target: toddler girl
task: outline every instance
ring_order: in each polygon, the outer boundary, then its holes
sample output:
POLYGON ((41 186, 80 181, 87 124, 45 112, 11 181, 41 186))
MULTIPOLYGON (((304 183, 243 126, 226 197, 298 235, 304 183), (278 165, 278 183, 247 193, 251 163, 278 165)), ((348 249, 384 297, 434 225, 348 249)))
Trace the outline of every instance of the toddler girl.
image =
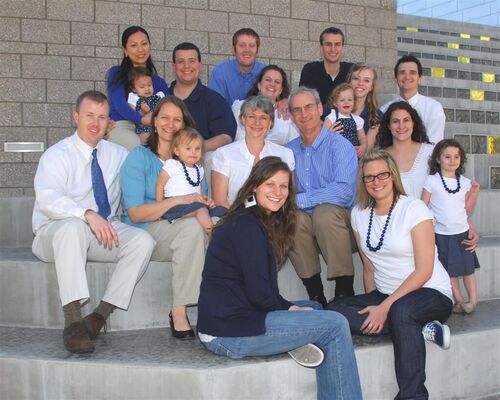
POLYGON ((362 158, 367 148, 367 141, 364 129, 364 120, 360 117, 352 113, 355 106, 355 97, 353 88, 350 84, 344 83, 337 86, 333 91, 331 97, 331 105, 332 111, 325 119, 325 126, 329 129, 337 131, 355 146, 358 158, 362 158))
MULTIPOLYGON (((164 92, 153 93, 153 73, 149 70, 143 67, 133 67, 128 74, 128 86, 131 91, 129 94, 127 101, 132 108, 137 111, 143 116, 150 112, 152 112, 161 98, 165 96, 164 92)), ((150 133, 151 126, 139 125, 136 128, 136 133, 140 136, 141 142, 144 144, 150 133)))
MULTIPOLYGON (((156 198, 157 202, 161 202, 164 198, 194 194, 202 194, 201 185, 204 175, 204 169, 199 163, 202 157, 202 152, 203 138, 197 131, 191 128, 185 128, 175 135, 172 141, 173 159, 166 160, 158 178, 156 188, 156 198)), ((222 216, 226 210, 224 207, 214 207, 213 201, 206 196, 202 196, 203 202, 194 202, 187 204, 180 204, 169 209, 161 218, 171 221, 184 217, 195 217, 206 232, 209 234, 213 226, 211 216, 222 216)))
POLYGON ((425 180, 422 199, 429 207, 434 214, 436 238, 439 259, 450 275, 453 295, 455 300, 454 312, 472 313, 478 303, 477 294, 476 279, 474 273, 474 269, 479 267, 476 253, 466 251, 462 241, 468 238, 469 223, 468 216, 474 208, 480 185, 463 176, 466 159, 465 152, 457 141, 453 139, 443 139, 435 147, 429 161, 430 174, 425 180), (468 295, 468 299, 466 303, 460 289, 459 277, 463 277, 464 284, 468 295))

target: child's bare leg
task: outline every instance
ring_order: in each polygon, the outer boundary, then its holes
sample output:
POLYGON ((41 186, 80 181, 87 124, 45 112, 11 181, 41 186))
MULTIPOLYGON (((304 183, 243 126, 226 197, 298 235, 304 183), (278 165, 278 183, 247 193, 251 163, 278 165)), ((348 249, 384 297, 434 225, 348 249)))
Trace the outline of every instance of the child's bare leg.
POLYGON ((464 300, 463 296, 461 292, 459 278, 457 277, 452 277, 450 278, 452 289, 452 293, 455 300, 455 303, 460 304, 464 302, 464 300))
POLYGON ((195 211, 195 216, 199 223, 202 227, 207 233, 211 233, 213 226, 213 224, 207 207, 203 207, 195 211))
POLYGON ((472 273, 472 274, 464 276, 463 279, 464 281, 464 285, 468 294, 469 300, 469 301, 474 307, 476 306, 478 301, 477 294, 477 283, 476 278, 474 273, 472 273))

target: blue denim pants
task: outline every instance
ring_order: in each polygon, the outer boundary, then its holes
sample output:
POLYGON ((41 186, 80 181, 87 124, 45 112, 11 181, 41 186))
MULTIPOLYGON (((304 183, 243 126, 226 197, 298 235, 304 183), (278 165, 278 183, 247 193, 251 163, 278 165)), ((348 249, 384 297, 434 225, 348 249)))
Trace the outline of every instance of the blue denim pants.
MULTIPOLYGON (((452 310, 452 300, 436 290, 429 288, 421 288, 415 291, 411 292, 394 302, 390 309, 386 323, 381 334, 390 334, 393 341, 396 377, 399 388, 399 392, 394 399, 428 399, 428 392, 424 385, 426 377, 425 372, 425 364, 426 354, 425 343, 422 333, 422 327, 428 322, 435 320, 445 322, 452 310)), ((367 316, 357 312, 366 307, 380 304, 389 296, 376 290, 369 293, 350 297, 346 297, 335 300, 328 305, 328 309, 336 311, 344 315, 347 319, 352 333, 362 335, 360 328, 367 316)))
POLYGON ((341 315, 335 312, 321 310, 321 306, 317 302, 303 301, 294 303, 301 306, 311 306, 316 309, 312 311, 274 311, 267 314, 265 322, 266 331, 264 335, 244 337, 218 337, 210 342, 202 343, 205 347, 216 354, 238 359, 248 356, 262 356, 283 353, 312 342, 322 349, 325 357, 323 363, 316 369, 317 391, 317 400, 358 400, 362 399, 361 389, 352 341, 347 320, 341 315))

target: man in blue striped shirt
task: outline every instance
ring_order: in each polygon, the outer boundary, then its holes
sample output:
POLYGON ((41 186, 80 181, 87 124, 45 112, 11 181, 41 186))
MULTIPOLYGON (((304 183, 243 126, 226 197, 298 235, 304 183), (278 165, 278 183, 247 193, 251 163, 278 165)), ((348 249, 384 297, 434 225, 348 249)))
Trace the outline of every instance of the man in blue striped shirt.
POLYGON ((352 259, 352 253, 356 248, 350 223, 350 208, 354 205, 356 190, 357 158, 355 150, 351 143, 340 135, 332 132, 322 126, 321 117, 323 109, 318 92, 314 89, 299 86, 289 95, 289 110, 293 120, 300 132, 300 136, 287 144, 294 154, 296 163, 295 172, 295 181, 297 190, 296 201, 298 209, 297 226, 294 249, 289 256, 297 273, 306 287, 309 297, 325 305, 326 301, 320 275, 320 261, 318 252, 321 253, 328 266, 328 280, 335 280, 335 297, 354 295, 353 286, 354 269, 352 259))

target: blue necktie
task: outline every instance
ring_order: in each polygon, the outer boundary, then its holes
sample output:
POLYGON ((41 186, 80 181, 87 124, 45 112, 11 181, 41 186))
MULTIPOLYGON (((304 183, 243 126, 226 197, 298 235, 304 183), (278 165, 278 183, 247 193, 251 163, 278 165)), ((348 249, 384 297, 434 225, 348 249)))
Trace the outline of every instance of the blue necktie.
POLYGON ((92 179, 92 184, 94 196, 96 203, 98 207, 98 212, 102 217, 106 219, 111 213, 110 206, 108 199, 107 192, 102 172, 96 156, 97 150, 98 149, 94 149, 92 153, 91 175, 92 179))

